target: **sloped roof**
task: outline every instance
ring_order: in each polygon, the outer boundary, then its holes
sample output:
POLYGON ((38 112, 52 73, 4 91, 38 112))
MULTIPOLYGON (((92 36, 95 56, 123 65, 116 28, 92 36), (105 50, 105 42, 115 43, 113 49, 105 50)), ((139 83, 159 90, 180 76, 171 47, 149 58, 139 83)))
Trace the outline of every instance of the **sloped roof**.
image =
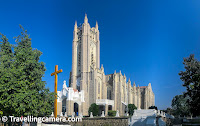
POLYGON ((78 90, 76 89, 72 89, 75 91, 73 92, 78 92, 78 90))
POLYGON ((139 88, 147 88, 147 86, 142 86, 139 88))

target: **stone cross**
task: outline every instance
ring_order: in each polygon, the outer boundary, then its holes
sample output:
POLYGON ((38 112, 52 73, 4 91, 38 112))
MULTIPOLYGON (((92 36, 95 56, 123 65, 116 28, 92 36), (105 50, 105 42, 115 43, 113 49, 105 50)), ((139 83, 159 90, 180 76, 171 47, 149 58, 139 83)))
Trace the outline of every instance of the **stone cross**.
POLYGON ((51 76, 55 75, 55 87, 54 91, 56 94, 55 93, 54 107, 54 115, 56 119, 57 117, 57 81, 58 75, 57 74, 62 72, 62 68, 61 70, 58 70, 58 65, 56 65, 55 68, 55 72, 52 73, 51 76))

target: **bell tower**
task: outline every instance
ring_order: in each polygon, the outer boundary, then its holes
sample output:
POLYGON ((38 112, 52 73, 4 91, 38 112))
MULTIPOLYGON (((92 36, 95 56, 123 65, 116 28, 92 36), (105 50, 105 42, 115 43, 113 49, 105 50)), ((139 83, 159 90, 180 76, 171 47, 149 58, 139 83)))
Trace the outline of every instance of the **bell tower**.
MULTIPOLYGON (((86 13, 85 16, 83 25, 77 26, 77 22, 75 22, 73 35, 72 54, 72 70, 70 76, 70 87, 73 87, 73 89, 78 89, 78 91, 84 91, 85 102, 84 102, 79 106, 80 108, 79 110, 84 114, 82 115, 86 115, 88 114, 89 102, 89 90, 90 86, 91 82, 91 74, 94 69, 100 69, 100 46, 99 35, 98 24, 96 21, 96 26, 91 28, 89 22, 88 24, 88 19, 86 13)), ((71 106, 73 106, 73 103, 71 103, 71 106)))
POLYGON ((84 22, 81 26, 77 26, 77 22, 75 22, 73 35, 72 60, 72 66, 71 81, 71 85, 74 89, 83 90, 83 86, 87 86, 83 84, 84 82, 87 83, 88 83, 89 75, 86 75, 93 69, 99 69, 100 67, 100 46, 99 35, 98 24, 96 21, 96 26, 91 28, 89 22, 88 24, 88 19, 86 13, 85 15, 84 22), (82 85, 81 86, 81 82, 82 80, 82 85))

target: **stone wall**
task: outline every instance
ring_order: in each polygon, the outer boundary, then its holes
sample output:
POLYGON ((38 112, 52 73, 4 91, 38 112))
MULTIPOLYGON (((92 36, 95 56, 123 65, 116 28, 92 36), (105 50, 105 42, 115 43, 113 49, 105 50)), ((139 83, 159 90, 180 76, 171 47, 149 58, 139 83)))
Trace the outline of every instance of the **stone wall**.
POLYGON ((128 124, 128 117, 111 117, 97 118, 93 117, 95 118, 84 118, 83 117, 82 122, 72 123, 68 123, 72 126, 127 126, 128 124))

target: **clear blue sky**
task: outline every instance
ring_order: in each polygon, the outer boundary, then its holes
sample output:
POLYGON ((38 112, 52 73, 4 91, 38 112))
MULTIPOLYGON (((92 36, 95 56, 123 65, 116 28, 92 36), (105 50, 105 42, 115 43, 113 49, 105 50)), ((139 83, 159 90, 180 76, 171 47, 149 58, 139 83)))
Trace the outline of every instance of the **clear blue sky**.
POLYGON ((0 31, 8 37, 11 43, 15 44, 13 37, 20 34, 19 24, 29 31, 27 32, 31 35, 33 48, 37 48, 44 53, 41 57, 41 61, 45 62, 47 70, 43 79, 47 82, 47 86, 53 92, 54 84, 54 77, 49 76, 54 70, 54 66, 57 65, 63 69, 63 73, 59 74, 58 81, 58 90, 61 90, 63 80, 68 81, 71 68, 72 54, 72 48, 73 30, 75 19, 78 23, 83 23, 85 13, 87 13, 90 25, 95 26, 96 20, 98 21, 100 33, 100 61, 104 66, 106 74, 110 74, 116 71, 122 70, 125 75, 138 85, 143 86, 147 86, 148 83, 152 83, 152 87, 155 94, 156 101, 156 105, 160 109, 164 109, 170 107, 172 98, 176 95, 180 94, 186 89, 181 86, 182 83, 178 74, 181 70, 184 70, 183 63, 183 57, 187 57, 191 54, 195 54, 196 58, 200 59, 200 0, 148 0, 150 1, 143 0, 121 1, 115 0, 111 1, 95 0, 88 1, 66 0, 50 0, 46 1, 42 0, 0 0, 0 31))

